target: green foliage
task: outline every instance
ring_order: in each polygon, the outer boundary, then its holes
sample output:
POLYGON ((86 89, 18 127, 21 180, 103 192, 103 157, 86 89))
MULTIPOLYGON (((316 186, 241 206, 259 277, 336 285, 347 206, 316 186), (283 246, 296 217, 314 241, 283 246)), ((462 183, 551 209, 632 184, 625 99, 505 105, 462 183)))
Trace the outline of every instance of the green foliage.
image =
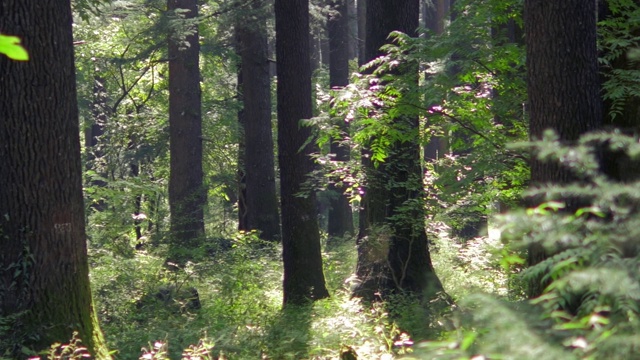
POLYGON ((609 16, 600 20, 598 24, 599 42, 599 48, 601 55, 600 62, 604 69, 605 80, 602 85, 603 91, 603 98, 611 103, 610 108, 610 116, 612 120, 621 115, 625 105, 629 99, 640 97, 640 90, 637 85, 637 80, 640 76, 640 72, 635 65, 638 60, 634 60, 633 53, 640 45, 640 7, 637 2, 626 0, 608 0, 606 2, 610 12, 609 16), (629 59, 631 66, 620 66, 629 59))
POLYGON ((13 36, 4 35, 0 34, 0 54, 4 54, 11 59, 21 61, 26 61, 29 59, 29 55, 27 51, 20 43, 20 38, 13 36))
MULTIPOLYGON (((387 54, 372 61, 361 69, 372 74, 356 74, 344 89, 320 95, 321 99, 333 105, 329 113, 316 118, 311 122, 321 130, 317 140, 321 146, 331 141, 341 141, 350 145, 356 155, 363 148, 368 149, 370 158, 374 165, 385 162, 394 144, 417 141, 426 147, 438 140, 442 144, 438 157, 426 163, 427 206, 430 217, 444 221, 454 229, 462 229, 491 213, 495 201, 511 207, 516 204, 529 176, 526 157, 506 146, 509 142, 527 139, 528 124, 523 112, 526 95, 524 49, 521 37, 509 37, 509 30, 518 33, 521 24, 522 1, 484 0, 480 1, 457 1, 458 15, 445 34, 414 38, 398 33, 391 34, 392 43, 383 47, 387 54), (421 118, 420 133, 410 129, 398 119, 409 116, 421 118), (336 116, 350 123, 349 136, 336 124, 336 116), (416 82, 414 71, 405 71, 403 76, 403 69, 419 69, 420 80, 416 82)), ((351 184, 366 185, 366 180, 351 164, 340 175, 334 165, 327 168, 330 178, 349 179, 351 184)))
POLYGON ((529 195, 542 197, 547 202, 535 208, 510 212, 501 218, 502 239, 515 251, 506 262, 517 259, 518 250, 534 245, 541 246, 550 256, 545 260, 526 269, 521 275, 525 279, 541 281, 546 287, 540 297, 525 302, 507 303, 484 296, 474 296, 461 303, 462 311, 455 316, 456 330, 445 342, 425 344, 419 352, 438 359, 457 358, 470 358, 481 355, 488 358, 545 359, 577 359, 634 358, 639 344, 637 334, 640 329, 640 249, 637 242, 640 226, 637 215, 639 201, 637 181, 621 183, 599 172, 599 159, 602 152, 612 151, 622 158, 626 153, 633 162, 637 162, 640 149, 636 138, 613 133, 584 135, 576 146, 562 145, 554 134, 547 134, 544 140, 529 146, 542 158, 557 161, 575 172, 581 182, 563 185, 553 184, 531 189, 529 195), (565 198, 580 198, 586 205, 574 213, 563 211, 565 198))
POLYGON ((177 272, 165 268, 163 259, 141 252, 129 259, 114 256, 104 249, 91 255, 93 290, 98 314, 110 348, 117 349, 118 359, 138 359, 140 346, 146 343, 150 344, 142 355, 149 359, 186 358, 188 352, 179 350, 198 343, 200 338, 208 339, 191 351, 207 351, 212 358, 223 355, 230 359, 255 359, 260 357, 279 359, 322 358, 338 358, 344 349, 350 348, 362 358, 376 358, 399 351, 393 344, 403 332, 424 330, 428 323, 410 315, 419 308, 409 300, 397 299, 391 312, 382 302, 373 307, 351 298, 349 289, 345 287, 344 279, 350 275, 355 266, 355 251, 352 241, 340 242, 324 251, 326 281, 332 290, 333 297, 305 307, 290 307, 281 311, 281 282, 282 264, 279 257, 280 247, 262 240, 254 233, 239 233, 227 240, 232 244, 214 254, 177 272), (186 299, 180 296, 184 289, 197 288, 201 305, 199 309, 190 308, 186 299), (397 314, 414 322, 411 328, 402 328, 391 319, 397 314))
MULTIPOLYGON (((183 36, 193 29, 194 21, 186 22, 179 14, 165 14, 166 2, 132 0, 111 2, 90 13, 74 27, 74 35, 78 42, 76 57, 80 113, 85 130, 85 156, 88 170, 85 177, 85 193, 88 199, 88 233, 93 247, 106 249, 124 257, 133 257, 135 246, 146 246, 147 251, 163 251, 162 245, 170 237, 167 191, 169 173, 167 36, 170 26, 176 36, 183 36), (98 143, 89 146, 91 139, 98 143)), ((235 227, 232 214, 235 199, 237 156, 237 130, 236 68, 229 65, 229 59, 234 59, 233 50, 228 44, 231 34, 227 23, 213 14, 229 13, 235 6, 211 3, 200 6, 200 34, 203 39, 201 63, 203 107, 203 135, 205 183, 210 205, 207 209, 207 233, 213 236, 223 236, 235 227)))

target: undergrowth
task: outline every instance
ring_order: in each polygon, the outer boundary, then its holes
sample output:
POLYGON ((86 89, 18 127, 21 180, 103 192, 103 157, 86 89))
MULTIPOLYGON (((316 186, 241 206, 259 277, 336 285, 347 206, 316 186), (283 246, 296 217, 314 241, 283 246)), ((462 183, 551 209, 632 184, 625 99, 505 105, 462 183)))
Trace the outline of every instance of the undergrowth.
MULTIPOLYGON (((107 340, 117 359, 183 359, 189 351, 205 351, 213 359, 337 359, 350 353, 355 354, 361 359, 395 358, 411 352, 413 342, 437 338, 445 325, 440 317, 414 299, 402 296, 392 297, 381 303, 365 304, 351 296, 348 280, 355 269, 357 255, 353 239, 349 238, 333 241, 324 246, 325 274, 332 297, 306 306, 282 308, 281 281, 282 272, 279 246, 258 241, 252 234, 239 234, 230 239, 232 246, 177 271, 166 267, 162 258, 149 250, 139 251, 132 257, 116 256, 104 249, 92 251, 92 285, 98 313, 107 340), (198 297, 194 307, 194 289, 198 297)), ((499 276, 500 270, 493 260, 476 264, 477 252, 484 253, 484 259, 493 259, 483 239, 462 247, 449 237, 436 238, 433 255, 436 266, 455 297, 460 297, 472 289, 486 287, 493 275, 499 276), (493 269, 492 276, 481 273, 486 264, 493 269), (470 272, 467 261, 478 268, 470 272)), ((503 280, 497 280, 485 290, 502 294, 506 291, 503 280)))

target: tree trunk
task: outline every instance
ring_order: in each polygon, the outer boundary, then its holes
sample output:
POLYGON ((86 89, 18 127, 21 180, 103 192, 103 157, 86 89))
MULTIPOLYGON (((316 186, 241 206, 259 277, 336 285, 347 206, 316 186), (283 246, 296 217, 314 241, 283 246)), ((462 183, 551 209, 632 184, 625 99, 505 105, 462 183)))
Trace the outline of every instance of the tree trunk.
POLYGON ((313 160, 309 156, 314 146, 308 140, 311 135, 310 128, 300 126, 300 120, 312 117, 311 81, 311 70, 309 54, 309 0, 275 0, 277 73, 278 79, 277 89, 278 139, 280 173, 284 275, 284 304, 297 304, 328 297, 322 266, 319 230, 316 214, 315 195, 312 190, 304 190, 303 185, 314 166, 313 160))
POLYGON ((357 11, 357 0, 347 0, 348 30, 349 35, 348 36, 348 60, 357 59, 358 55, 358 34, 357 11))
POLYGON ((168 0, 167 8, 174 18, 171 24, 169 38, 169 111, 170 137, 170 164, 169 197, 172 238, 169 259, 180 264, 188 260, 183 250, 196 248, 204 235, 204 219, 203 208, 206 202, 206 193, 203 185, 201 97, 199 61, 199 47, 197 25, 189 25, 185 20, 197 18, 198 13, 196 0, 168 0))
POLYGON ((366 59, 365 52, 366 27, 367 15, 366 17, 367 1, 365 0, 357 0, 357 16, 358 40, 357 44, 358 48, 358 64, 361 65, 365 64, 368 60, 366 59))
POLYGON ((82 185, 78 112, 76 90, 70 1, 55 0, 5 0, 0 5, 0 27, 3 33, 19 36, 30 53, 29 62, 14 62, 1 55, 0 61, 0 236, 2 243, 0 258, 0 318, 9 322, 0 335, 0 353, 16 358, 26 356, 21 351, 22 346, 37 350, 47 349, 52 342, 68 342, 73 331, 78 331, 84 345, 98 358, 109 358, 92 305, 88 269, 82 185))
POLYGON ((274 147, 271 124, 271 96, 268 53, 268 43, 265 14, 262 0, 253 3, 257 19, 240 21, 237 29, 238 49, 242 63, 241 67, 242 77, 241 91, 244 105, 243 115, 244 155, 243 159, 244 169, 244 226, 241 230, 259 229, 262 239, 269 240, 280 240, 280 228, 275 179, 274 152, 274 147))
MULTIPOLYGON (((528 87, 530 120, 530 136, 532 140, 540 139, 546 129, 555 130, 562 141, 569 143, 576 141, 583 133, 600 128, 602 124, 602 110, 599 85, 596 40, 596 1, 569 0, 561 1, 525 0, 525 36, 527 48, 528 87)), ((531 180, 533 186, 548 183, 567 183, 576 180, 571 171, 553 162, 545 162, 534 159, 531 162, 531 180)), ((547 255, 542 248, 537 246, 529 249, 528 261, 530 265, 543 260, 547 255)), ((535 281, 531 284, 529 295, 533 297, 540 295, 545 287, 539 281, 535 281)), ((569 199, 569 211, 575 208, 576 204, 569 199)), ((540 200, 531 198, 530 205, 535 206, 540 200)))
MULTIPOLYGON (((106 179, 107 175, 97 164, 101 160, 104 155, 103 146, 100 141, 102 136, 104 136, 104 129, 108 119, 109 107, 107 103, 107 93, 105 85, 106 79, 100 75, 98 67, 96 66, 94 75, 93 98, 91 104, 92 123, 85 130, 85 147, 87 156, 85 165, 87 170, 93 170, 102 177, 106 179)), ((105 207, 104 199, 90 205, 95 211, 103 211, 105 207)), ((102 187, 106 186, 106 182, 98 179, 92 179, 88 185, 98 187, 102 187)))
MULTIPOLYGON (((330 4, 334 12, 329 16, 327 24, 328 28, 330 55, 329 74, 331 88, 340 88, 348 85, 349 79, 349 21, 348 8, 345 0, 330 0, 330 4)), ((342 236, 348 233, 354 233, 353 221, 350 203, 344 188, 338 187, 331 184, 329 190, 335 193, 336 196, 331 197, 329 214, 328 215, 328 232, 329 236, 342 236)), ((330 148, 330 152, 335 155, 334 161, 343 162, 350 160, 350 148, 332 140, 330 148)), ((347 123, 342 119, 338 119, 340 127, 343 133, 348 133, 348 128, 347 123)))
MULTIPOLYGON (((425 216, 424 195, 420 157, 419 140, 415 134, 415 139, 403 142, 397 141, 390 146, 388 158, 375 169, 368 160, 365 164, 367 175, 367 186, 364 198, 363 228, 359 236, 358 263, 357 274, 361 282, 354 294, 367 299, 374 299, 381 294, 398 293, 410 293, 428 300, 437 292, 442 290, 442 286, 434 271, 429 254, 427 237, 424 227, 425 216)), ((380 55, 379 48, 387 42, 387 37, 391 31, 399 30, 415 37, 418 26, 419 12, 419 0, 407 0, 390 2, 383 0, 372 0, 367 3, 367 29, 365 51, 365 59, 372 59, 380 55)), ((418 130, 418 117, 400 116, 394 120, 394 126, 408 135, 418 130)), ((417 82, 417 67, 415 71, 415 81, 417 82)))

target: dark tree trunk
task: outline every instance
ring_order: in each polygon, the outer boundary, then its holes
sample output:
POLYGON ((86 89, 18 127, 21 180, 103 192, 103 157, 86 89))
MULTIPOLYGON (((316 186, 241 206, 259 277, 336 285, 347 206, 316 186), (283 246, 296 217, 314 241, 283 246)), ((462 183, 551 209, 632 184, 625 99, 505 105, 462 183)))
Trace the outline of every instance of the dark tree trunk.
MULTIPOLYGON (((530 123, 530 136, 532 140, 540 139, 546 129, 552 129, 557 133, 562 141, 569 143, 576 141, 583 133, 600 128, 602 124, 602 114, 599 84, 596 41, 596 1, 569 0, 561 1, 525 0, 525 34, 527 49, 528 86, 530 123)), ((571 171, 553 162, 545 162, 533 159, 531 163, 531 181, 534 186, 546 183, 566 183, 576 180, 571 171)), ((531 247, 529 251, 528 260, 531 265, 545 259, 547 255, 541 247, 531 247)), ((531 284, 529 295, 533 297, 541 294, 544 287, 538 280, 531 284)), ((531 198, 530 205, 535 206, 539 200, 531 198)), ((569 203, 569 211, 577 205, 569 203)))
MULTIPOLYGON (((331 88, 340 88, 348 85, 349 79, 349 21, 348 8, 345 0, 330 0, 330 4, 334 12, 330 15, 327 23, 329 39, 330 62, 329 67, 330 84, 331 88)), ((329 236, 342 236, 347 233, 354 233, 353 221, 350 203, 344 188, 339 187, 332 185, 328 188, 337 195, 331 197, 329 214, 328 215, 328 232, 329 236)), ((335 156, 334 161, 343 162, 350 160, 350 148, 335 141, 331 143, 330 150, 335 156)), ((344 133, 348 133, 348 127, 344 119, 338 119, 340 127, 344 133)))
POLYGON ((312 145, 306 142, 312 134, 309 128, 300 126, 300 120, 310 118, 312 114, 311 83, 311 71, 309 55, 309 7, 308 0, 275 0, 276 28, 277 82, 278 142, 280 171, 284 277, 284 304, 297 304, 328 297, 323 271, 318 223, 316 213, 315 194, 309 189, 302 197, 303 185, 315 165, 310 157, 312 145))
POLYGON ((262 0, 252 3, 258 19, 240 21, 237 29, 238 51, 241 57, 241 70, 242 74, 241 91, 244 105, 243 114, 244 155, 243 159, 244 169, 244 197, 243 206, 244 224, 241 230, 258 229, 261 233, 261 237, 266 240, 280 240, 280 228, 275 180, 274 151, 271 123, 271 96, 268 53, 268 43, 265 14, 262 0))
POLYGON ((51 0, 5 0, 0 3, 0 27, 3 33, 21 37, 30 54, 29 62, 14 62, 0 55, 0 240, 2 244, 0 255, 0 318, 8 322, 0 340, 0 353, 16 358, 24 357, 22 345, 37 350, 48 349, 52 342, 68 342, 73 331, 78 331, 84 345, 98 358, 110 358, 106 350, 93 308, 89 281, 82 187, 78 112, 76 90, 72 30, 72 15, 69 1, 51 0))
MULTIPOLYGON (((238 123, 239 127, 238 140, 238 169, 237 173, 238 191, 238 230, 250 230, 248 223, 246 196, 247 191, 246 186, 245 160, 246 158, 246 138, 244 132, 246 122, 244 105, 238 111, 238 123)), ((238 100, 244 104, 243 85, 244 83, 242 68, 242 60, 240 60, 238 64, 237 83, 237 92, 238 100)), ((237 30, 236 32, 236 42, 237 47, 236 51, 240 56, 239 43, 239 35, 237 30)))
MULTIPOLYGON (((442 291, 442 286, 434 271, 430 257, 424 223, 425 219, 424 198, 419 141, 417 137, 418 118, 402 116, 394 120, 394 126, 408 135, 414 134, 414 141, 395 142, 391 145, 387 159, 375 169, 369 161, 364 164, 367 174, 367 187, 364 199, 363 227, 359 236, 358 262, 357 275, 361 281, 360 285, 355 291, 355 295, 368 299, 375 299, 379 294, 398 293, 410 293, 426 299, 430 298, 438 291, 442 291)), ((372 0, 367 3, 367 29, 365 51, 365 59, 372 59, 380 55, 380 47, 386 43, 388 34, 396 29, 415 37, 419 16, 419 0, 407 0, 390 2, 385 0, 372 0)), ((415 74, 415 81, 417 82, 417 68, 409 67, 415 74)))
POLYGON ((349 35, 348 36, 348 60, 357 59, 358 55, 358 34, 357 11, 357 0, 347 0, 348 30, 349 35))
POLYGON ((367 61, 365 54, 366 25, 367 18, 366 14, 367 4, 367 0, 357 0, 357 26, 358 40, 357 44, 358 48, 358 64, 361 65, 365 64, 367 61))
POLYGON ((170 164, 169 197, 172 238, 169 259, 180 264, 187 260, 181 253, 183 249, 191 249, 197 247, 204 234, 204 221, 203 208, 206 202, 206 193, 203 185, 201 100, 199 58, 199 47, 197 26, 186 25, 185 19, 197 18, 198 13, 196 0, 168 0, 167 7, 174 18, 169 36, 169 113, 170 135, 170 164), (189 10, 177 12, 178 8, 189 10))
MULTIPOLYGON (((105 86, 106 79, 99 74, 99 70, 96 66, 94 75, 93 98, 91 104, 92 124, 85 129, 85 145, 87 157, 86 162, 86 170, 93 170, 102 177, 106 179, 107 175, 101 168, 98 163, 104 155, 101 142, 105 142, 102 138, 109 114, 109 107, 107 103, 107 94, 105 86)), ((105 209, 105 204, 103 200, 90 204, 91 208, 97 211, 101 211, 105 209)), ((102 187, 106 186, 105 181, 97 179, 92 179, 89 185, 97 187, 102 187)))

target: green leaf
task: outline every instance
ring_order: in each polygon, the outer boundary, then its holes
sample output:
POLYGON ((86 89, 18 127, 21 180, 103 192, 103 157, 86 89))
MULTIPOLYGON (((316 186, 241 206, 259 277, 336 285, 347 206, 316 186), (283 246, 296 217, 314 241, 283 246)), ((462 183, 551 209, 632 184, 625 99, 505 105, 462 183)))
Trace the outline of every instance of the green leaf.
POLYGON ((0 35, 0 53, 4 54, 11 59, 19 61, 25 61, 29 60, 29 55, 25 48, 20 44, 21 39, 15 36, 0 35))

